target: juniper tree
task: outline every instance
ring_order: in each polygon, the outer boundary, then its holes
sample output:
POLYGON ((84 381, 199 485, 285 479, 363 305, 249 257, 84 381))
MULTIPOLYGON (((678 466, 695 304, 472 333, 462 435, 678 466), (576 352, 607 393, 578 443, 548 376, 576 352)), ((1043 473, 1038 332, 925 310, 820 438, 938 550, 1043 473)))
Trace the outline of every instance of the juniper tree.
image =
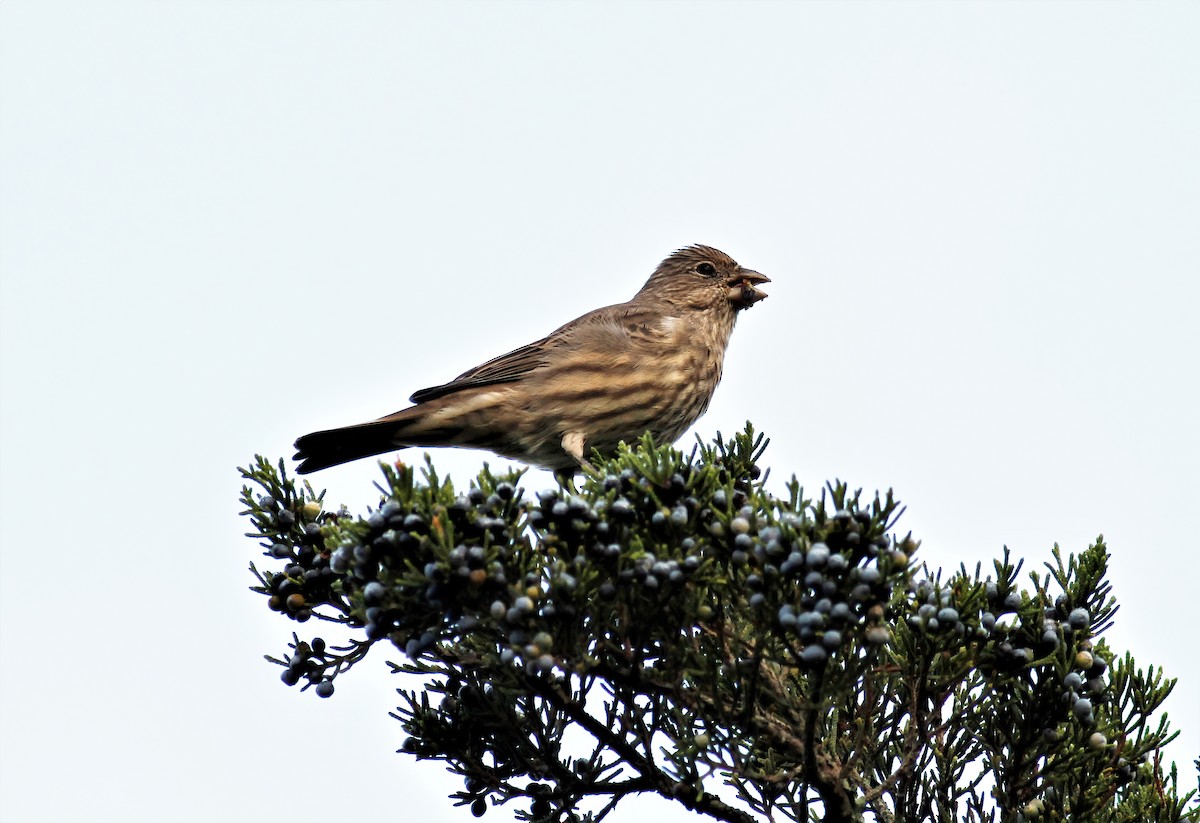
POLYGON ((283 682, 329 698, 336 682, 380 643, 403 655, 391 670, 407 677, 395 716, 406 734, 401 751, 420 760, 439 760, 466 782, 451 799, 481 817, 491 806, 512 803, 518 820, 600 820, 629 795, 652 792, 722 821, 1161 821, 1200 820, 1192 791, 1181 797, 1175 767, 1162 762, 1162 747, 1174 737, 1160 708, 1175 684, 1157 667, 1140 668, 1101 639, 1118 610, 1106 577, 1108 553, 1102 538, 1075 556, 1054 551, 1044 570, 1026 575, 1006 550, 990 569, 934 571, 917 564, 918 540, 894 530, 902 509, 890 493, 870 499, 836 482, 809 500, 793 478, 782 497, 771 494, 758 464, 766 442, 747 431, 685 453, 645 441, 603 460, 573 485, 526 494, 518 472, 494 475, 487 467, 461 492, 428 463, 420 473, 404 463, 384 465, 379 505, 362 516, 326 508, 320 495, 262 457, 243 472, 246 513, 273 569, 250 567, 270 609, 295 622, 333 621, 349 639, 334 644, 296 629, 280 664, 283 682))

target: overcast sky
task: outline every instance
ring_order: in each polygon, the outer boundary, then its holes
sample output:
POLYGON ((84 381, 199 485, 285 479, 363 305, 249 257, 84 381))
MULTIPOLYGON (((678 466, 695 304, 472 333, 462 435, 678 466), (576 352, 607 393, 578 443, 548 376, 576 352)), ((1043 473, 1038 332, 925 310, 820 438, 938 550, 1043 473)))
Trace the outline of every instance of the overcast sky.
MULTIPOLYGON (((461 784, 438 767, 394 754, 403 739, 383 655, 340 680, 333 700, 286 689, 261 655, 281 652, 292 628, 247 590, 256 544, 242 536, 236 468, 257 453, 288 457, 296 435, 401 409, 409 394, 537 337, 589 309, 629 298, 663 256, 688 243, 712 244, 772 278, 769 299, 741 318, 728 355, 724 382, 696 433, 732 432, 748 418, 773 439, 765 460, 778 487, 794 472, 811 492, 835 477, 870 490, 892 488, 909 507, 900 525, 924 541, 918 557, 935 566, 988 564, 1006 544, 1036 570, 1056 543, 1077 552, 1102 532, 1111 545, 1113 590, 1122 607, 1108 641, 1182 681, 1167 708, 1184 737, 1171 750, 1190 786, 1200 743, 1200 665, 1194 648, 1200 373, 1200 3, 528 3, 10 2, 0 3, 0 502, 0 821, 319 821, 380 812, 450 823, 471 819, 444 798, 461 784)), ((332 503, 373 504, 378 468, 367 460, 315 476, 332 503)), ((465 481, 487 455, 441 450, 436 465, 465 481)), ((689 819, 664 801, 637 800, 618 819, 689 819)))

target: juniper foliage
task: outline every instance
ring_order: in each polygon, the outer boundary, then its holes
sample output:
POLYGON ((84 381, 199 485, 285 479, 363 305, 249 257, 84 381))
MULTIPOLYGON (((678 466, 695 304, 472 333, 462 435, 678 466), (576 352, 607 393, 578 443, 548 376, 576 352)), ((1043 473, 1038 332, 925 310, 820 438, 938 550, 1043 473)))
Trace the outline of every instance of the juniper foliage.
POLYGON ((284 683, 331 697, 336 682, 380 643, 404 654, 392 671, 409 676, 394 714, 406 733, 401 752, 442 763, 466 782, 451 799, 480 817, 492 806, 513 803, 517 819, 599 821, 630 795, 651 791, 721 821, 1085 821, 1097 823, 1200 820, 1193 791, 1181 796, 1175 766, 1163 763, 1160 750, 1173 736, 1160 706, 1176 684, 1153 666, 1143 669, 1100 639, 1118 610, 1106 577, 1108 552, 1102 538, 1076 556, 1059 552, 1021 588, 1021 565, 1005 551, 989 570, 932 571, 916 563, 917 540, 893 533, 901 509, 890 493, 868 499, 838 482, 808 500, 793 477, 782 497, 770 493, 758 464, 766 444, 748 425, 744 432, 685 453, 645 441, 608 460, 596 456, 596 473, 531 497, 519 486, 520 472, 495 475, 486 466, 465 492, 457 490, 428 463, 420 473, 404 463, 385 464, 380 504, 363 516, 326 508, 322 496, 260 456, 243 474, 242 500, 271 568, 250 567, 270 609, 299 624, 315 619, 339 624, 344 643, 293 634, 288 653, 276 659, 284 683))

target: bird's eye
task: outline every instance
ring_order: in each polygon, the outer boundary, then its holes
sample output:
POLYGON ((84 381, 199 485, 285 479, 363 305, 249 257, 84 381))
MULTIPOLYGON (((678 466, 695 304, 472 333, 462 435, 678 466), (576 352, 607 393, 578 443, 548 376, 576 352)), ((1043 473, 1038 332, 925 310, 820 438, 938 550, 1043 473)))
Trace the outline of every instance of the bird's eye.
POLYGON ((716 273, 716 269, 710 262, 702 262, 697 266, 696 271, 700 274, 707 277, 713 277, 716 273))

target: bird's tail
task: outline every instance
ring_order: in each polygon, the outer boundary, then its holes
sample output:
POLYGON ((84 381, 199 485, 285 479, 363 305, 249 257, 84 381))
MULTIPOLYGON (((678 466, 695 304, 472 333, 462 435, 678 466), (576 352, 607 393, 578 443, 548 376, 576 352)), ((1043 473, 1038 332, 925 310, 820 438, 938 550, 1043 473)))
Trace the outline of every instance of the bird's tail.
POLYGON ((395 423, 372 422, 343 428, 319 431, 304 435, 295 442, 296 452, 294 459, 302 462, 295 470, 300 474, 305 474, 366 457, 385 453, 399 448, 393 443, 397 427, 395 423))
POLYGON ((428 430, 427 408, 414 406, 375 421, 334 429, 319 431, 304 435, 295 442, 296 449, 295 460, 302 461, 295 471, 300 474, 306 474, 366 457, 382 454, 409 446, 437 445, 444 432, 428 430))

